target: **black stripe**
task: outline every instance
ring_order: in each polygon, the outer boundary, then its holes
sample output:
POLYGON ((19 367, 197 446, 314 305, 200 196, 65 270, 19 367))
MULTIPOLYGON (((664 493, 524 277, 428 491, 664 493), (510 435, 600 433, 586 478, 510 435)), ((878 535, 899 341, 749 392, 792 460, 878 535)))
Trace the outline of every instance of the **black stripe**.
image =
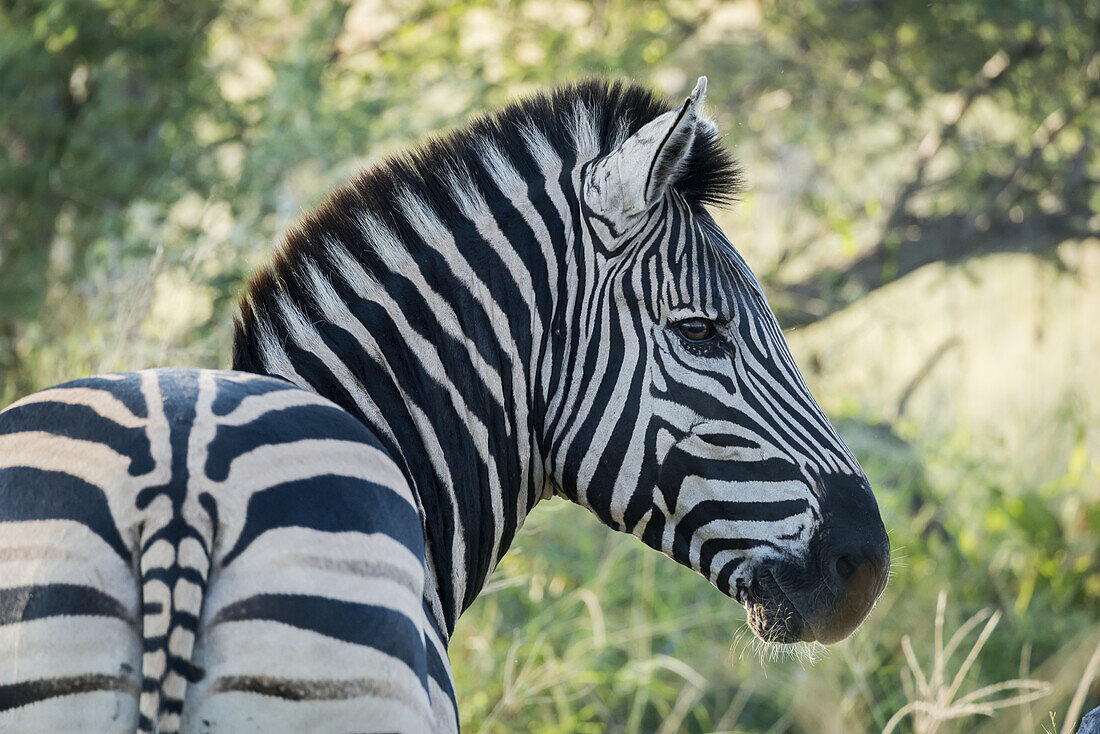
POLYGON ((103 691, 112 691, 129 692, 136 695, 138 686, 134 680, 121 676, 90 674, 36 680, 0 685, 0 711, 6 711, 57 697, 103 691))
POLYGON ((233 461, 256 448, 305 440, 329 439, 364 443, 380 450, 381 446, 368 430, 345 411, 333 405, 307 404, 269 411, 243 425, 219 425, 209 447, 204 473, 214 481, 224 481, 228 476, 233 461))
POLYGON ((104 493, 100 488, 70 474, 27 467, 0 468, 0 523, 11 522, 53 520, 68 520, 82 524, 105 541, 128 567, 131 563, 131 551, 123 540, 116 526, 104 493))
POLYGON ((142 376, 138 373, 129 372, 112 375, 106 375, 79 379, 58 385, 57 388, 81 388, 101 390, 110 394, 125 405, 128 410, 137 418, 148 418, 148 406, 142 388, 142 376))
POLYGON ((327 532, 383 533, 402 544, 419 559, 423 559, 424 541, 422 527, 414 507, 390 488, 357 478, 328 474, 283 483, 255 493, 249 499, 243 527, 233 547, 222 559, 222 566, 230 564, 258 537, 269 530, 285 527, 300 527, 327 532))
MULTIPOLYGON (((711 567, 714 557, 720 552, 732 550, 751 550, 755 548, 769 548, 779 552, 779 547, 773 541, 758 539, 732 538, 713 538, 705 541, 701 544, 699 562, 700 573, 709 580, 711 576, 711 567)), ((680 542, 681 538, 677 537, 676 543, 680 542)))
POLYGON ((726 563, 717 576, 714 582, 716 587, 725 594, 732 596, 734 590, 730 586, 730 578, 735 571, 743 565, 746 559, 742 557, 732 559, 726 563))
POLYGON ((409 617, 402 613, 385 607, 310 595, 260 594, 229 604, 216 614, 212 624, 260 620, 277 622, 346 642, 372 648, 404 662, 420 677, 422 684, 427 691, 427 662, 425 646, 421 632, 409 617))
POLYGON ((121 602, 97 589, 83 585, 55 583, 43 585, 31 585, 0 589, 0 626, 59 616, 102 616, 118 618, 131 626, 135 624, 129 612, 121 602))
POLYGON ((680 446, 674 446, 669 452, 662 466, 659 482, 659 487, 665 494, 670 511, 675 508, 675 498, 679 496, 680 487, 689 476, 696 476, 710 480, 730 482, 801 482, 806 484, 807 480, 798 465, 788 460, 773 458, 751 461, 741 461, 714 459, 698 456, 686 451, 680 446))
POLYGON ((808 510, 809 504, 805 498, 768 501, 762 497, 761 501, 751 502, 728 501, 719 499, 712 499, 699 501, 685 513, 678 524, 676 531, 687 536, 693 535, 698 529, 709 523, 716 521, 765 522, 778 522, 802 514, 808 510))
POLYGON ((102 415, 89 406, 52 401, 39 401, 27 404, 18 405, 0 413, 0 435, 28 431, 40 431, 63 437, 102 444, 114 452, 129 458, 129 473, 133 476, 139 476, 150 472, 154 465, 149 440, 144 426, 131 428, 125 427, 102 415))

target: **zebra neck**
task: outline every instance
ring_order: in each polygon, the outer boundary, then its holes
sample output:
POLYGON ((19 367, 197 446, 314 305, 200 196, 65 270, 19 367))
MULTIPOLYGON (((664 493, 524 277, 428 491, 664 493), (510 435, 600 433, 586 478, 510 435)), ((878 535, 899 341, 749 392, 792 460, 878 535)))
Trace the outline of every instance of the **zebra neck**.
POLYGON ((461 612, 471 604, 512 541, 524 519, 542 495, 545 476, 538 441, 541 418, 536 404, 532 365, 541 343, 542 317, 531 297, 537 289, 527 264, 534 259, 521 256, 502 232, 469 232, 454 238, 454 250, 419 254, 379 279, 390 302, 376 293, 358 302, 350 292, 344 294, 378 347, 353 369, 362 391, 354 406, 402 466, 419 501, 427 542, 428 584, 425 598, 448 639, 461 612))
POLYGON ((571 236, 568 209, 550 200, 565 201, 561 185, 553 181, 536 186, 462 186, 457 211, 446 212, 405 191, 397 210, 383 214, 357 212, 353 226, 311 227, 308 242, 296 242, 275 265, 276 282, 268 288, 251 287, 238 329, 233 367, 281 376, 331 399, 369 425, 406 475, 417 498, 425 529, 428 580, 424 598, 444 638, 448 639, 461 612, 475 599, 529 512, 547 491, 541 440, 544 402, 539 365, 546 360, 546 338, 562 285, 559 265, 571 236))

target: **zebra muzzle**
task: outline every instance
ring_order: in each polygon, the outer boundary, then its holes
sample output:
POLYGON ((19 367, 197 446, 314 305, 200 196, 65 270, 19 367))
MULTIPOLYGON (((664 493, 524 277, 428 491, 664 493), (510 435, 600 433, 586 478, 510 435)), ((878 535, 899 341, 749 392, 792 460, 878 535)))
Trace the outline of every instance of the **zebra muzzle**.
POLYGON ((844 541, 826 538, 810 556, 810 563, 801 564, 792 559, 777 559, 758 571, 751 600, 746 604, 750 627, 757 636, 768 642, 817 641, 827 645, 845 639, 861 624, 886 586, 889 568, 889 544, 884 531, 868 533, 843 533, 844 541))

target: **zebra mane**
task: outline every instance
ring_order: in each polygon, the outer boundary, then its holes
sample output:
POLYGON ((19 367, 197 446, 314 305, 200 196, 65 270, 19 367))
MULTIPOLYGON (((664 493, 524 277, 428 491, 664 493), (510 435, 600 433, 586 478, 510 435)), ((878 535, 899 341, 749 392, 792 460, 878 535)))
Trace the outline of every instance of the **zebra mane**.
MULTIPOLYGON (((455 188, 472 185, 484 194, 500 188, 486 151, 499 151, 524 180, 535 182, 544 176, 532 150, 546 144, 566 163, 608 154, 644 125, 676 105, 635 82, 589 78, 515 101, 497 111, 481 114, 463 126, 370 165, 346 185, 335 191, 318 209, 304 216, 288 233, 273 262, 256 273, 242 293, 236 325, 234 364, 239 368, 259 367, 243 353, 242 335, 253 328, 265 328, 260 314, 273 315, 273 296, 286 288, 301 293, 300 265, 333 239, 359 247, 348 247, 369 273, 375 261, 385 260, 386 253, 361 230, 365 219, 388 226, 398 235, 410 233, 409 224, 398 212, 401 199, 409 196, 431 207, 440 221, 455 223, 457 203, 468 193, 455 188)), ((734 202, 742 188, 741 167, 724 147, 715 124, 700 118, 689 157, 677 169, 670 184, 693 206, 723 206, 734 202)))
MULTIPOLYGON (((420 197, 429 202, 451 199, 435 197, 448 187, 447 173, 453 170, 476 172, 482 166, 486 142, 503 151, 523 177, 530 180, 542 173, 533 169, 524 143, 533 131, 549 142, 563 160, 577 159, 579 153, 591 157, 608 154, 647 123, 677 105, 636 82, 591 77, 511 102, 501 110, 480 114, 460 128, 430 138, 412 150, 390 156, 362 171, 349 187, 364 204, 379 204, 391 199, 393 191, 402 187, 427 195, 420 197)), ((701 119, 690 154, 671 183, 691 204, 723 206, 733 203, 742 189, 741 167, 722 145, 719 130, 708 119, 701 119)), ((337 208, 344 202, 339 192, 329 203, 337 208)))

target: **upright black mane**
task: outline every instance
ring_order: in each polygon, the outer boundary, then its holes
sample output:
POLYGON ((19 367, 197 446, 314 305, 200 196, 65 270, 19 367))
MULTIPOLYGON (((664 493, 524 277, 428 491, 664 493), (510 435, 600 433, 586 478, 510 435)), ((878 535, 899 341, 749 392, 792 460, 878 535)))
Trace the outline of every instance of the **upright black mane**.
MULTIPOLYGON (((359 222, 359 215, 366 211, 396 232, 415 254, 417 236, 398 211, 397 196, 405 190, 432 207, 443 222, 456 216, 449 174, 464 171, 483 195, 498 191, 497 185, 484 165, 482 149, 487 142, 503 153, 518 173, 529 181, 542 175, 524 141, 524 131, 538 131, 568 165, 575 160, 579 120, 587 120, 587 138, 593 137, 603 156, 647 123, 676 105, 635 82, 589 78, 512 102, 498 111, 481 114, 457 129, 430 138, 410 150, 390 156, 368 167, 349 183, 336 191, 316 210, 304 216, 287 235, 272 264, 257 272, 240 298, 240 312, 235 324, 234 369, 262 371, 262 364, 253 352, 257 317, 270 316, 279 323, 273 300, 279 292, 309 309, 308 299, 301 299, 303 283, 299 267, 304 258, 312 258, 324 271, 332 268, 315 246, 327 237, 341 240, 369 272, 374 269, 375 252, 359 222)), ((701 119, 689 157, 671 185, 694 206, 726 205, 735 199, 741 188, 741 169, 722 144, 716 126, 701 119)))

